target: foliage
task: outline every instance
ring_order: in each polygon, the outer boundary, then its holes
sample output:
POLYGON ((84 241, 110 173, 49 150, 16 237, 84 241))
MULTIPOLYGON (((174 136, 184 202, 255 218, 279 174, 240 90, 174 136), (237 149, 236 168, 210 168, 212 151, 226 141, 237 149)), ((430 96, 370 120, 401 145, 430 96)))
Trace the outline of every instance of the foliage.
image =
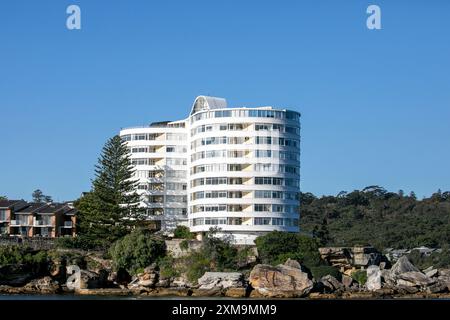
POLYGON ((78 228, 80 237, 90 242, 92 246, 97 246, 104 247, 126 235, 135 227, 141 223, 144 217, 144 211, 139 206, 140 196, 136 193, 137 185, 137 181, 132 179, 133 175, 133 167, 130 160, 130 154, 124 141, 118 135, 108 140, 103 149, 95 169, 96 176, 92 184, 92 188, 91 192, 87 193, 74 203, 79 212, 79 223, 78 228))
POLYGON ((5 196, 0 196, 0 200, 7 200, 9 199, 5 196))
POLYGON ((154 236, 147 230, 141 229, 137 229, 114 243, 110 249, 114 269, 117 270, 120 268, 127 270, 131 274, 136 274, 139 268, 144 268, 154 262, 165 254, 165 241, 154 236))
POLYGON ((440 247, 450 243, 450 192, 436 192, 431 197, 418 200, 412 191, 408 197, 401 189, 398 193, 390 192, 378 186, 369 186, 360 191, 356 190, 349 193, 342 191, 336 196, 323 196, 319 198, 310 193, 301 193, 301 209, 302 215, 300 229, 304 232, 312 234, 322 245, 339 246, 349 246, 370 244, 381 250, 388 247, 399 248, 412 248, 421 246, 434 247, 440 247))
POLYGON ((205 256, 209 257, 212 267, 216 271, 222 271, 235 270, 236 264, 237 251, 236 247, 232 246, 231 243, 232 239, 231 236, 225 235, 217 236, 218 228, 211 228, 205 235, 203 238, 203 244, 202 249, 205 256))
POLYGON ((189 246, 189 244, 188 240, 184 239, 186 240, 181 241, 179 245, 181 250, 188 250, 189 246))
POLYGON ((176 227, 174 231, 174 238, 185 239, 192 239, 194 238, 194 234, 190 232, 189 228, 185 226, 180 225, 176 227))
POLYGON ((47 264, 48 260, 47 252, 43 250, 36 251, 31 249, 31 248, 19 246, 0 246, 0 266, 15 264, 21 264, 26 265, 30 268, 33 273, 39 273, 46 269, 47 264))
POLYGON ((408 259, 417 267, 422 270, 423 270, 429 267, 440 268, 450 268, 450 251, 448 247, 444 247, 441 252, 434 252, 427 256, 428 255, 421 254, 419 250, 414 250, 408 255, 408 259))
POLYGON ((310 268, 311 273, 316 280, 318 280, 325 276, 330 275, 336 278, 337 280, 341 281, 342 275, 339 270, 335 267, 326 265, 318 265, 320 266, 315 266, 310 268))
POLYGON ((32 201, 38 203, 48 203, 53 202, 52 197, 47 195, 44 195, 43 193, 40 189, 36 189, 38 190, 33 191, 32 196, 32 201))
POLYGON ((262 236, 258 237, 255 241, 258 250, 259 256, 262 262, 274 265, 285 262, 289 258, 294 259, 309 268, 325 264, 325 262, 321 260, 319 252, 318 253, 319 244, 317 240, 308 236, 284 232, 274 231, 262 236))
POLYGON ((365 285, 365 284, 367 280, 367 272, 364 270, 357 270, 351 274, 351 277, 361 285, 365 285))
POLYGON ((161 257, 158 259, 157 263, 159 267, 161 276, 167 278, 174 277, 178 277, 180 274, 179 270, 177 269, 175 265, 176 261, 175 260, 172 256, 168 255, 167 256, 161 257))
POLYGON ((55 238, 55 243, 56 247, 64 249, 79 249, 88 250, 92 248, 92 243, 85 238, 84 237, 80 237, 76 236, 78 237, 60 237, 56 239, 55 238))
POLYGON ((196 283, 199 278, 207 271, 214 271, 211 267, 211 262, 210 258, 206 255, 204 251, 195 251, 183 259, 187 268, 185 272, 188 280, 193 283, 196 283))

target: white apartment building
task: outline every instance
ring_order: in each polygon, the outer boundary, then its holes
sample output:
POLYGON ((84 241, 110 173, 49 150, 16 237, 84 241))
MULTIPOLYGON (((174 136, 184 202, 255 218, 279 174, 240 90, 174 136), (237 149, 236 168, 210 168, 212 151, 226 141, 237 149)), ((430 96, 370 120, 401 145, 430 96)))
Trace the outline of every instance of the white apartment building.
POLYGON ((220 228, 219 235, 231 234, 237 244, 251 244, 257 236, 272 231, 299 232, 300 155, 300 116, 298 112, 270 107, 244 108, 246 107, 228 108, 225 99, 213 97, 200 96, 195 99, 188 118, 180 121, 153 123, 146 127, 127 128, 120 131, 120 135, 127 143, 130 149, 132 161, 136 168, 135 176, 139 181, 139 192, 142 198, 141 205, 146 207, 149 219, 160 221, 162 229, 170 230, 179 224, 189 226, 190 230, 200 236, 212 227, 220 228))

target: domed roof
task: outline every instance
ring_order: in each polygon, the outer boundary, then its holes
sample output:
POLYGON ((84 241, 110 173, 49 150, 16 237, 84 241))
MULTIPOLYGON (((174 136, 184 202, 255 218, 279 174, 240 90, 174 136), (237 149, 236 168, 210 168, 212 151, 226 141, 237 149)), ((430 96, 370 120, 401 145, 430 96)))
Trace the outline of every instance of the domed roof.
POLYGON ((192 115, 200 111, 205 110, 227 108, 227 104, 226 99, 217 97, 203 96, 198 96, 193 103, 190 115, 192 115))

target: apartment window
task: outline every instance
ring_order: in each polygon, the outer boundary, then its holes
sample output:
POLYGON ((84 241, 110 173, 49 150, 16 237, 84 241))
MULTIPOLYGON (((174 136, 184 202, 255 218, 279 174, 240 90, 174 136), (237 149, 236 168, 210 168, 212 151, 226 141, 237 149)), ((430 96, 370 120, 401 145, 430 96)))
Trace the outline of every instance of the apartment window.
POLYGON ((263 177, 255 177, 255 184, 266 185, 282 185, 283 183, 283 179, 281 178, 263 177))
POLYGON ((259 212, 270 212, 270 205, 268 204, 255 204, 254 207, 254 211, 259 212))
POLYGON ((226 218, 205 218, 205 225, 217 225, 221 224, 226 225, 227 223, 226 218))
POLYGON ((256 139, 256 144, 272 144, 272 138, 270 137, 265 137, 257 136, 256 139))
POLYGON ((134 153, 144 153, 148 151, 148 148, 146 147, 133 147, 132 149, 131 147, 131 152, 134 153))
POLYGON ((283 212, 283 205, 275 204, 273 204, 272 207, 272 212, 279 212, 279 213, 283 212))
POLYGON ((228 218, 228 223, 226 224, 231 225, 242 225, 242 218, 228 218))
POLYGON ((228 178, 228 184, 233 185, 239 185, 243 183, 243 182, 242 178, 228 178))
POLYGON ((145 134, 135 134, 133 138, 133 140, 147 140, 147 135, 145 134))
POLYGON ((131 135, 129 134, 127 135, 125 135, 121 136, 122 140, 125 141, 131 141, 132 139, 131 135))
POLYGON ((299 132, 299 129, 296 127, 294 127, 286 126, 285 131, 286 129, 286 133, 297 134, 298 136, 299 132))
POLYGON ((256 150, 256 157, 259 158, 272 157, 272 151, 270 150, 256 150))
POLYGON ((228 198, 242 198, 242 192, 240 191, 232 191, 228 192, 228 198))
POLYGON ((138 190, 147 190, 148 189, 148 185, 146 184, 139 184, 138 186, 138 190))
POLYGON ((148 159, 144 158, 135 158, 137 159, 132 159, 131 161, 132 165, 147 165, 148 163, 148 159))
POLYGON ((242 171, 242 165, 240 164, 228 164, 228 171, 242 171))
POLYGON ((272 218, 272 225, 283 225, 283 220, 285 219, 281 218, 272 218))
POLYGON ((204 218, 197 218, 193 219, 193 226, 202 225, 204 224, 204 218))
POLYGON ((270 225, 271 218, 263 218, 257 217, 259 218, 254 218, 254 224, 257 225, 270 225))
POLYGON ((255 130, 258 131, 266 131, 270 130, 269 127, 271 125, 265 124, 255 124, 255 130))

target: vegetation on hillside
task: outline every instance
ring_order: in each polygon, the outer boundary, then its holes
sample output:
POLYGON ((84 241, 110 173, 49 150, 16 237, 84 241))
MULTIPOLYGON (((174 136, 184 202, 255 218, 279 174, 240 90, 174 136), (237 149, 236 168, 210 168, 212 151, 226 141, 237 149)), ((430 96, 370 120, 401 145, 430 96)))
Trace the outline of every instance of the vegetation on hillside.
POLYGON ((385 248, 412 248, 420 246, 441 247, 450 244, 450 192, 436 192, 431 197, 418 200, 413 192, 406 196, 402 190, 396 193, 389 192, 378 186, 370 186, 360 191, 356 190, 350 193, 342 192, 335 196, 329 196, 317 197, 310 193, 301 193, 301 230, 314 236, 321 245, 349 246, 370 244, 381 250, 385 248))

